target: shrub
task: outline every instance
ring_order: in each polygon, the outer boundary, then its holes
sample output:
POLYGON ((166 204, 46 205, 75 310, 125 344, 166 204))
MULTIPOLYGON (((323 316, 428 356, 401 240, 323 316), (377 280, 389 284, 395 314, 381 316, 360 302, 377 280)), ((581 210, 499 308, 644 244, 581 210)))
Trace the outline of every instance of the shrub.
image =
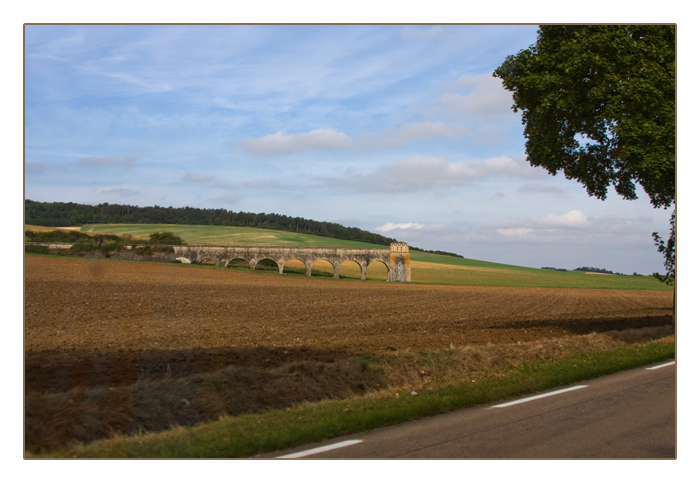
POLYGON ((140 255, 151 255, 155 253, 174 253, 174 248, 170 245, 153 245, 147 244, 145 245, 137 245, 132 247, 132 251, 140 255))
POLYGON ((95 241, 92 240, 85 242, 74 243, 69 250, 71 253, 83 253, 94 252, 98 250, 99 248, 98 244, 95 241))
POLYGON ((114 242, 110 243, 108 243, 102 244, 99 248, 99 250, 104 254, 108 256, 109 253, 117 252, 122 251, 123 247, 120 243, 114 242))
POLYGON ((71 230, 55 230, 48 232, 35 232, 31 230, 25 230, 25 241, 38 242, 73 243, 98 243, 102 238, 103 241, 119 242, 120 240, 119 236, 115 235, 90 235, 82 232, 71 230))
POLYGON ((183 239, 177 235, 172 232, 157 232, 150 234, 150 243, 154 244, 171 245, 181 245, 185 244, 183 239))
POLYGON ((47 246, 41 245, 26 245, 25 248, 25 253, 42 254, 49 254, 49 249, 47 246))

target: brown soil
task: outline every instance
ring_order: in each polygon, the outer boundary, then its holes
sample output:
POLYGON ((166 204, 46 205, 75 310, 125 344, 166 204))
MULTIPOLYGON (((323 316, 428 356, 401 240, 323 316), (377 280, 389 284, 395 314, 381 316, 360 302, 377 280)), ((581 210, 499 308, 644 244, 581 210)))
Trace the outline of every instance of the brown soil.
POLYGON ((189 266, 25 256, 25 390, 30 391, 66 391, 72 387, 113 386, 129 384, 136 381, 208 372, 231 366, 268 368, 299 361, 332 362, 355 354, 412 349, 435 349, 472 344, 514 342, 631 328, 671 324, 672 292, 424 285, 333 280, 189 266))

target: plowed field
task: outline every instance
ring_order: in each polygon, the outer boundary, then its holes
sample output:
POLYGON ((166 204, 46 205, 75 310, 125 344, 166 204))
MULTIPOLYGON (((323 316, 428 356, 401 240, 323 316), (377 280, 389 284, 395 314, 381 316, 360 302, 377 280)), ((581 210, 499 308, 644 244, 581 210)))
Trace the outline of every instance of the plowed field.
POLYGON ((27 256, 25 260, 25 387, 27 391, 66 390, 73 386, 116 385, 128 384, 140 378, 176 377, 232 366, 271 367, 298 360, 330 361, 358 353, 410 349, 434 349, 478 343, 500 343, 627 328, 671 324, 673 292, 425 285, 334 280, 190 266, 27 256))

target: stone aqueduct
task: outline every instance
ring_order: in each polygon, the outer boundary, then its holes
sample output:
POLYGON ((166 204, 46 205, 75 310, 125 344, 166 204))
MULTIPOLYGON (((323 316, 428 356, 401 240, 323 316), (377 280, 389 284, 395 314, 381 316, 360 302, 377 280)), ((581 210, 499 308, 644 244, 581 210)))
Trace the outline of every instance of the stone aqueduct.
MULTIPOLYGON (((335 278, 339 278, 340 266, 347 261, 355 262, 360 266, 362 280, 366 280, 366 271, 369 264, 376 261, 384 264, 388 272, 387 281, 411 282, 409 246, 403 243, 392 243, 389 249, 316 248, 268 247, 253 246, 241 247, 217 246, 173 246, 174 253, 145 255, 120 252, 107 255, 115 259, 142 260, 169 262, 177 260, 184 263, 214 262, 223 267, 227 267, 232 260, 241 259, 246 261, 253 271, 261 260, 268 259, 277 262, 280 275, 282 274, 286 263, 291 260, 298 260, 304 263, 307 276, 311 276, 311 270, 314 263, 320 260, 326 260, 332 264, 335 278)), ((25 242, 25 245, 42 245, 52 249, 69 250, 73 244, 66 243, 25 242)), ((132 246, 125 246, 127 250, 132 246)))
POLYGON ((214 260, 219 266, 226 267, 232 261, 238 259, 245 260, 253 271, 260 261, 266 259, 272 260, 277 263, 280 275, 282 274, 286 263, 291 260, 298 260, 304 263, 307 276, 311 276, 311 270, 314 263, 320 260, 326 260, 332 264, 334 272, 334 278, 339 278, 339 272, 341 264, 347 261, 354 261, 360 266, 362 280, 366 280, 366 271, 369 264, 375 261, 381 262, 387 267, 388 273, 387 281, 411 282, 409 247, 405 243, 392 243, 389 250, 383 249, 322 248, 262 247, 258 246, 240 247, 216 246, 173 246, 176 259, 184 263, 200 263, 214 260))

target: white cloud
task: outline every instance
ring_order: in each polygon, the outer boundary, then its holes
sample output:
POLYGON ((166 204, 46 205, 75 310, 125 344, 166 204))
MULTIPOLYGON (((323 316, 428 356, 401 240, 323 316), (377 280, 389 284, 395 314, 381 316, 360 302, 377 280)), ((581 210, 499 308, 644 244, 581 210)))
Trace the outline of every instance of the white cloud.
POLYGON ((535 230, 528 228, 505 228, 503 229, 497 229, 496 232, 507 237, 521 238, 530 234, 535 230))
POLYGON ((536 168, 529 165, 523 156, 516 159, 506 156, 499 156, 480 161, 470 163, 473 167, 482 177, 492 174, 499 174, 509 176, 525 178, 534 178, 546 176, 546 171, 542 168, 536 168))
POLYGON ((496 233, 511 239, 517 238, 525 240, 545 242, 550 242, 558 238, 562 241, 577 237, 581 237, 584 230, 588 230, 586 236, 607 232, 601 223, 595 223, 583 212, 579 210, 572 210, 559 215, 552 213, 542 217, 533 217, 521 222, 511 222, 499 223, 492 225, 496 233), (575 230, 575 234, 571 234, 572 229, 575 230))
POLYGON ((466 115, 482 115, 505 114, 513 115, 511 107, 513 103, 512 95, 504 89, 501 80, 494 77, 490 74, 475 75, 461 75, 457 80, 445 85, 448 90, 460 92, 448 92, 433 101, 433 109, 443 112, 453 117, 462 117, 466 115))
POLYGON ((411 158, 391 164, 382 166, 373 172, 367 173, 359 173, 349 169, 344 175, 334 178, 326 178, 321 180, 326 186, 343 186, 362 191, 391 192, 409 192, 444 187, 458 187, 467 186, 475 180, 492 176, 524 177, 524 178, 544 176, 544 171, 530 167, 527 163, 503 156, 488 159, 481 161, 467 162, 463 161, 450 163, 441 158, 435 157, 416 156, 411 158))
POLYGON ((247 139, 241 143, 241 147, 250 154, 261 156, 266 156, 290 154, 315 149, 344 149, 350 147, 352 143, 351 138, 345 134, 329 129, 318 129, 306 133, 288 134, 284 131, 254 139, 247 139))
POLYGON ((400 127, 373 133, 367 133, 361 136, 358 142, 358 146, 364 148, 390 148, 397 147, 421 140, 441 138, 443 139, 465 137, 471 136, 474 133, 469 129, 463 126, 448 126, 442 122, 428 121, 409 124, 400 127))
POLYGON ((546 194, 553 193, 564 193, 564 190, 555 186, 541 183, 530 183, 522 186, 518 189, 519 192, 528 193, 542 193, 546 194))
POLYGON ((394 223, 388 222, 383 225, 374 229, 380 232, 388 232, 399 229, 402 230, 412 229, 413 230, 418 230, 424 227, 426 225, 414 223, 394 223))
POLYGON ((546 227, 565 228, 577 228, 590 226, 591 223, 588 216, 579 210, 572 210, 561 215, 549 214, 543 218, 536 217, 532 219, 532 222, 537 225, 546 227))

